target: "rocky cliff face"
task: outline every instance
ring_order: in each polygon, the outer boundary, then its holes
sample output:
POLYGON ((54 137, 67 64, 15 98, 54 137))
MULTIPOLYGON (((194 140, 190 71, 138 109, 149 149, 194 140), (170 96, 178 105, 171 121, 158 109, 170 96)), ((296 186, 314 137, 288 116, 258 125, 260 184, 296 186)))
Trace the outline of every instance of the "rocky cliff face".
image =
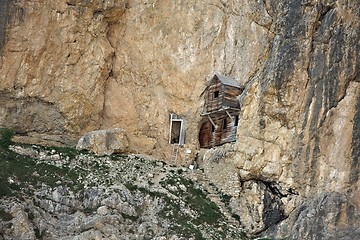
POLYGON ((282 237, 293 232, 293 237, 324 238, 331 236, 339 238, 349 236, 358 228, 359 217, 360 97, 359 55, 360 5, 355 1, 336 0, 286 1, 203 1, 194 3, 189 1, 93 1, 73 0, 51 1, 45 6, 39 0, 1 2, 2 11, 11 13, 0 22, 0 45, 2 52, 0 61, 1 85, 0 125, 14 128, 20 133, 68 143, 90 130, 119 127, 125 129, 130 138, 130 149, 167 158, 171 152, 168 143, 168 114, 173 112, 185 119, 187 148, 195 149, 203 100, 201 96, 207 82, 215 71, 235 77, 239 82, 248 84, 240 99, 242 107, 236 143, 206 152, 203 162, 204 170, 220 188, 232 197, 230 202, 233 210, 240 218, 247 231, 282 237), (323 220, 317 229, 312 223, 314 218, 323 220))
MULTIPOLYGON (((296 223, 294 231, 306 231, 305 235, 294 237, 307 238, 333 237, 338 238, 347 236, 341 230, 343 226, 349 227, 347 235, 356 232, 359 211, 359 185, 358 106, 360 88, 359 83, 359 18, 359 4, 338 1, 310 1, 306 2, 290 1, 286 3, 268 4, 268 12, 274 20, 268 30, 275 35, 265 62, 250 82, 242 98, 241 127, 238 131, 238 141, 231 149, 224 148, 209 156, 208 161, 227 166, 227 174, 237 175, 240 188, 247 196, 238 198, 238 205, 245 206, 255 201, 260 208, 251 211, 239 210, 246 219, 251 215, 254 222, 258 221, 256 232, 269 227, 288 215, 302 198, 321 198, 313 201, 321 202, 324 197, 321 193, 328 192, 330 196, 326 196, 324 202, 320 204, 311 217, 318 219, 325 217, 314 213, 320 211, 335 213, 337 217, 325 216, 336 231, 322 227, 317 230, 311 229, 311 223, 303 219, 297 221, 307 222, 300 227, 296 223), (272 203, 278 203, 272 206, 268 204, 269 196, 273 198, 272 203), (269 223, 269 214, 275 214, 269 223), (222 161, 215 157, 224 156, 222 161)), ((232 183, 219 176, 218 180, 227 188, 231 187, 232 183)), ((209 173, 216 174, 211 163, 208 168, 209 173)))
POLYGON ((2 82, 1 86, 2 100, 6 105, 1 107, 1 124, 16 128, 19 132, 31 134, 34 132, 49 135, 64 135, 78 137, 83 133, 94 129, 119 127, 125 129, 131 136, 133 150, 150 153, 160 156, 168 155, 168 123, 169 113, 174 112, 186 120, 186 142, 196 148, 199 114, 202 110, 202 100, 200 96, 207 82, 215 71, 234 76, 241 82, 246 82, 263 62, 270 41, 263 27, 256 24, 247 15, 255 9, 256 15, 263 24, 271 24, 271 17, 258 5, 207 1, 199 3, 164 1, 62 1, 51 1, 44 7, 41 1, 7 1, 14 12, 22 12, 21 16, 13 15, 7 28, 6 43, 3 49, 1 69, 2 82), (42 108, 51 108, 46 111, 42 108))

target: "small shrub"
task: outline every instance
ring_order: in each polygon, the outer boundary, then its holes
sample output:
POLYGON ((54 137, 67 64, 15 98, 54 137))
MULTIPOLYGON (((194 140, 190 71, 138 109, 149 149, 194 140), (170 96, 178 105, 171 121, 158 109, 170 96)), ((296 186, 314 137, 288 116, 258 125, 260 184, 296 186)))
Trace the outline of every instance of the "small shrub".
POLYGON ((164 187, 166 187, 168 185, 176 185, 176 181, 172 178, 167 178, 167 179, 160 182, 160 184, 164 187))
POLYGON ((220 197, 221 201, 225 203, 227 205, 229 205, 230 201, 232 197, 231 196, 224 193, 220 193, 220 197))
POLYGON ((0 219, 3 221, 9 221, 13 219, 12 215, 6 212, 2 209, 0 209, 0 219))
POLYGON ((126 188, 130 191, 133 191, 138 189, 138 186, 135 185, 129 182, 128 182, 124 184, 126 188))
POLYGON ((13 143, 11 139, 15 133, 15 131, 10 129, 4 128, 0 128, 0 148, 6 148, 13 143))
POLYGON ((239 223, 240 221, 240 216, 236 214, 232 214, 232 217, 238 221, 239 223))
POLYGON ((137 221, 139 217, 137 216, 133 216, 123 213, 121 213, 121 214, 124 219, 128 219, 134 222, 137 221))
POLYGON ((89 215, 96 211, 96 209, 94 208, 88 207, 83 209, 83 213, 87 214, 88 215, 89 215))

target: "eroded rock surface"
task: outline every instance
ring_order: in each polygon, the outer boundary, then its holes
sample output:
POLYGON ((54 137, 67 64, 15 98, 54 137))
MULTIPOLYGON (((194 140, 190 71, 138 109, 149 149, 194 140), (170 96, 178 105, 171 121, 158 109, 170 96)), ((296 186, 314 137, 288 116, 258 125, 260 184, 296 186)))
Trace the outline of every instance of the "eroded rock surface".
MULTIPOLYGON (((359 79, 359 58, 358 54, 360 38, 358 33, 360 12, 358 3, 342 1, 311 1, 304 4, 296 0, 281 3, 267 2, 267 9, 273 20, 268 27, 275 35, 272 41, 272 46, 264 64, 250 81, 244 93, 240 98, 242 106, 238 131, 238 141, 232 146, 228 146, 208 151, 203 157, 208 174, 230 194, 238 201, 238 206, 253 206, 248 211, 238 208, 237 213, 251 231, 266 229, 262 213, 265 200, 265 193, 259 193, 258 182, 275 184, 281 191, 278 196, 285 205, 280 205, 285 216, 289 216, 306 199, 320 198, 324 192, 331 194, 343 194, 356 210, 349 215, 358 216, 359 210, 359 182, 358 175, 359 169, 358 122, 360 88, 359 79), (253 227, 254 222, 260 223, 253 227), (237 185, 241 191, 236 191, 237 185)), ((348 232, 341 236, 329 230, 327 224, 332 221, 330 216, 325 214, 322 218, 318 214, 315 218, 326 219, 310 230, 306 227, 294 228, 300 224, 294 221, 292 227, 287 228, 289 236, 313 239, 319 238, 324 230, 327 237, 333 235, 346 240, 355 227, 349 223, 337 225, 338 232, 348 232)), ((343 214, 341 208, 333 208, 325 204, 315 211, 334 212, 339 216, 343 214)), ((273 199, 274 205, 278 201, 273 199)))
POLYGON ((282 222, 278 228, 270 228, 267 234, 281 238, 291 232, 289 239, 357 239, 360 233, 359 228, 360 224, 359 219, 359 213, 351 200, 344 193, 331 192, 333 193, 325 193, 321 194, 315 198, 307 200, 295 210, 286 221, 282 222))
POLYGON ((124 130, 117 128, 118 129, 113 129, 93 131, 86 134, 80 138, 76 148, 82 150, 87 150, 94 153, 98 155, 110 155, 114 153, 124 153, 128 151, 129 145, 129 140, 124 130))
POLYGON ((11 2, 14 11, 22 13, 21 18, 14 13, 9 25, 5 25, 7 41, 3 48, 0 67, 1 82, 0 93, 6 97, 0 107, 0 125, 15 128, 19 131, 26 132, 39 126, 37 121, 30 121, 33 116, 41 113, 24 111, 27 106, 24 101, 35 103, 34 109, 40 109, 44 102, 50 109, 46 112, 54 112, 51 116, 43 115, 47 135, 54 135, 60 128, 63 134, 78 136, 90 131, 117 127, 125 129, 132 141, 130 148, 135 151, 169 158, 172 149, 168 145, 169 115, 172 111, 182 117, 185 121, 187 143, 192 149, 196 149, 202 101, 200 96, 208 80, 216 72, 235 77, 239 81, 244 83, 253 75, 263 62, 263 58, 267 53, 271 36, 266 34, 268 29, 254 23, 253 19, 267 27, 272 21, 262 3, 215 2, 211 1, 196 2, 188 1, 177 2, 171 1, 129 1, 125 0, 105 1, 50 1, 45 7, 41 0, 11 2))
POLYGON ((206 182, 198 181, 205 175, 199 170, 190 172, 188 168, 169 166, 164 162, 138 155, 116 155, 99 157, 92 154, 78 152, 74 149, 60 148, 47 148, 34 145, 26 147, 12 144, 9 149, 0 145, 1 167, 7 170, 0 173, 1 182, 0 191, 0 239, 76 239, 80 240, 95 239, 208 239, 242 239, 245 235, 239 226, 239 222, 233 218, 225 207, 219 208, 216 203, 224 204, 218 193, 210 196, 207 189, 214 188, 206 182), (5 157, 10 163, 3 162, 5 157), (198 179, 195 183, 195 175, 198 179))

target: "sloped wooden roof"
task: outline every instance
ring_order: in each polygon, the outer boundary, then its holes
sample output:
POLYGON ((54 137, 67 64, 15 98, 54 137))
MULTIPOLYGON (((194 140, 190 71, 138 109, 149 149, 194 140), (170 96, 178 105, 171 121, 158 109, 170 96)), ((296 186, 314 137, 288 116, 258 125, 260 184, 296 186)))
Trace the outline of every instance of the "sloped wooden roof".
POLYGON ((221 83, 225 85, 234 87, 241 88, 240 82, 239 84, 236 80, 235 80, 230 77, 224 76, 219 74, 215 74, 211 81, 210 80, 210 84, 212 83, 215 78, 217 78, 221 83))

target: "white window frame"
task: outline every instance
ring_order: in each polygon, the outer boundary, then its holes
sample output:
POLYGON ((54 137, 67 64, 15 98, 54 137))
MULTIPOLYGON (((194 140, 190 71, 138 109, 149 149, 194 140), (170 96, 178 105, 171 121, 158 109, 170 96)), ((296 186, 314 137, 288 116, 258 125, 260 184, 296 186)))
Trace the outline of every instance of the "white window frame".
POLYGON ((183 119, 178 118, 177 119, 176 114, 171 113, 170 116, 170 123, 169 140, 169 144, 180 145, 184 145, 184 140, 185 134, 184 127, 184 123, 183 119), (180 122, 179 142, 177 143, 171 143, 172 131, 173 123, 175 122, 180 122))

